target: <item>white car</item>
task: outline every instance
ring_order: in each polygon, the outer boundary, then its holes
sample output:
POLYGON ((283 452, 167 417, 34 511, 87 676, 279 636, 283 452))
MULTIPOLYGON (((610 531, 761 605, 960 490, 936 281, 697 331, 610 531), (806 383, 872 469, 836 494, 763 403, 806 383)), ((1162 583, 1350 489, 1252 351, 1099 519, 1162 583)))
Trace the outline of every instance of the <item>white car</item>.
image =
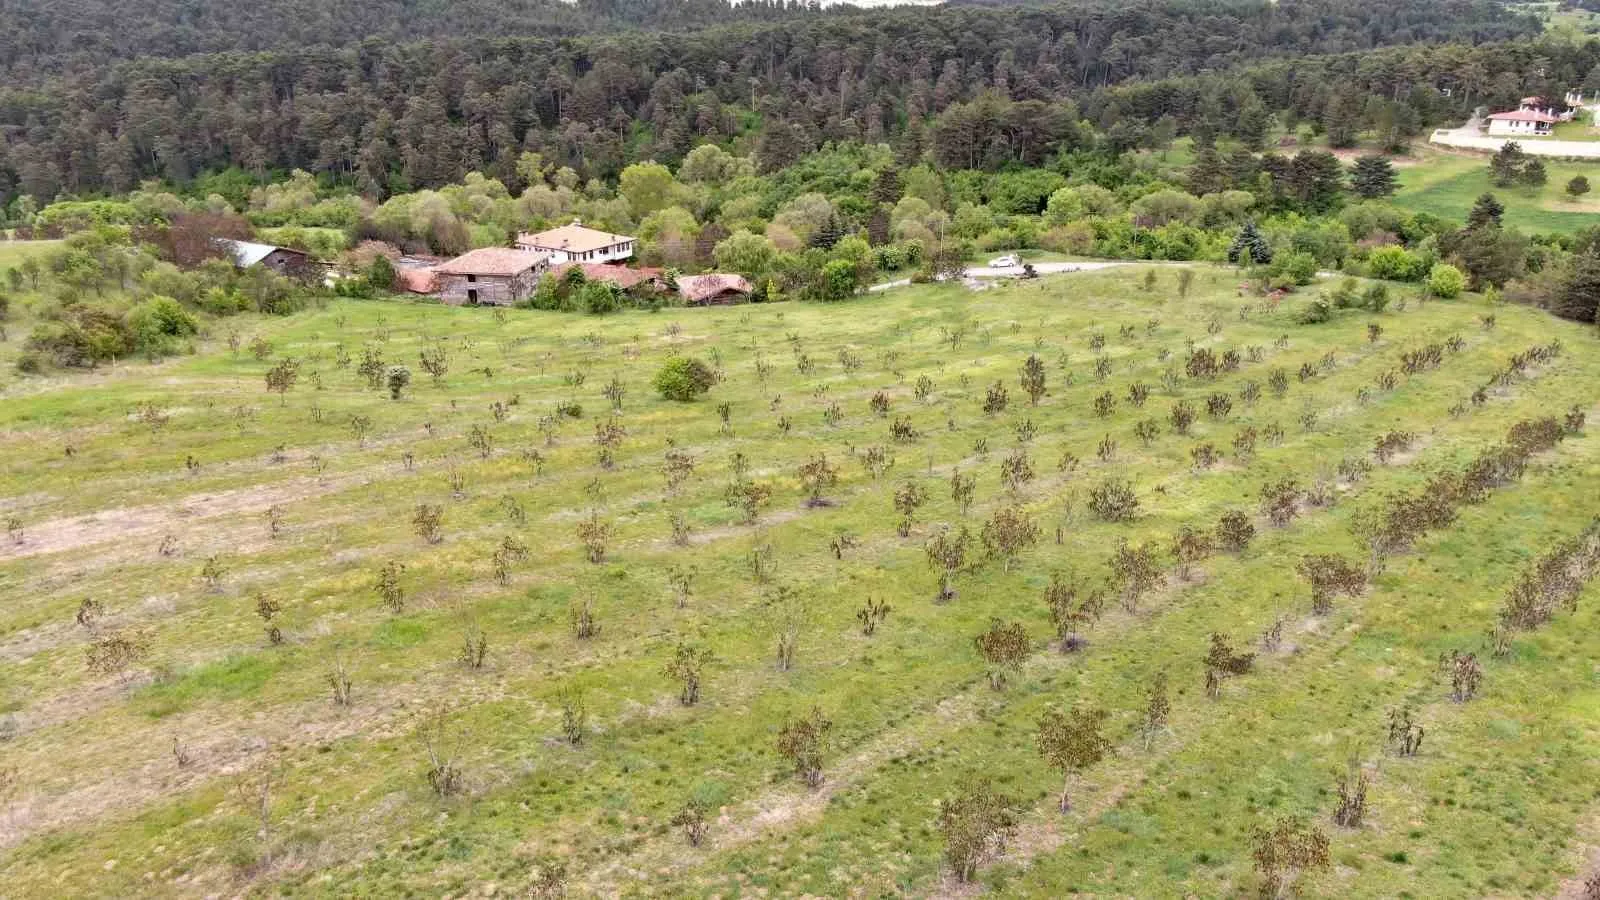
POLYGON ((994 268, 1004 268, 1018 266, 1019 260, 1017 256, 1008 254, 989 261, 988 266, 994 268))

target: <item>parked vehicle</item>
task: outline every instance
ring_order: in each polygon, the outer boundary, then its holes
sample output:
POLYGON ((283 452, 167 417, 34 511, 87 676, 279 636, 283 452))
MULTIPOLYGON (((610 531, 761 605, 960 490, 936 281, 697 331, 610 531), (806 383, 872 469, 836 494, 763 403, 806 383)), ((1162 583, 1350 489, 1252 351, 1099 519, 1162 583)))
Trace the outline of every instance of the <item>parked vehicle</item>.
POLYGON ((1008 254, 989 261, 988 266, 995 268, 1002 268, 1013 267, 1019 264, 1019 258, 1015 255, 1008 254))

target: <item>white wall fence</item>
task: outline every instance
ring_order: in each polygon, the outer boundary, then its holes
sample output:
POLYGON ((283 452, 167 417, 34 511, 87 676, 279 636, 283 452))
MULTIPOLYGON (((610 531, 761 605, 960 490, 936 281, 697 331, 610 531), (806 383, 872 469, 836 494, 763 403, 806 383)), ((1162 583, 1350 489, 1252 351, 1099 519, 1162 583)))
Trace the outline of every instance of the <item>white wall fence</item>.
POLYGON ((1571 141, 1536 138, 1469 136, 1456 130, 1438 129, 1431 134, 1430 143, 1462 149, 1496 152, 1508 141, 1516 141, 1526 154, 1536 156, 1587 159, 1600 158, 1600 142, 1571 141))

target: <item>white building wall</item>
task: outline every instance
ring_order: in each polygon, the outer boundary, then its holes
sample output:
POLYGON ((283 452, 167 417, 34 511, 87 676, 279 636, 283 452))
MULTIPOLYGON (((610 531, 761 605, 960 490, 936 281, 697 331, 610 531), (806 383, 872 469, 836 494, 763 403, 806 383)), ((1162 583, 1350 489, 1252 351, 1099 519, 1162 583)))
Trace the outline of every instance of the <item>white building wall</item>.
POLYGON ((1499 135, 1526 135, 1549 134, 1548 130, 1541 131, 1536 127, 1541 123, 1513 120, 1498 120, 1490 119, 1488 126, 1488 134, 1492 136, 1499 135))
POLYGON ((569 262, 588 263, 602 263, 623 260, 633 256, 635 251, 634 241, 627 241, 622 243, 592 251, 582 252, 570 252, 566 250, 519 243, 517 245, 519 249, 544 251, 550 254, 550 265, 558 265, 569 262))

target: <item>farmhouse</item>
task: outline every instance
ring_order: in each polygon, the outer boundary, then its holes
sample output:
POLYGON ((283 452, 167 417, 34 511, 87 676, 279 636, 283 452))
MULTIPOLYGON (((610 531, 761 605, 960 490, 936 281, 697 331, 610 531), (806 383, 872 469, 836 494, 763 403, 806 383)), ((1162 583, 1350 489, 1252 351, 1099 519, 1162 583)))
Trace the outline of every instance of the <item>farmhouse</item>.
POLYGON ((311 266, 309 255, 303 251, 291 248, 223 238, 216 238, 215 242, 238 268, 245 269, 258 265, 282 275, 294 277, 305 277, 310 274, 311 266))
POLYGON ((1552 126, 1559 119, 1546 113, 1528 109, 1491 114, 1488 118, 1488 134, 1492 136, 1549 136, 1552 132, 1552 126))
POLYGON ((730 274, 703 274, 678 277, 677 282, 678 289, 686 304, 693 306, 736 303, 748 298, 752 290, 751 284, 741 276, 730 274))
POLYGON ((1488 115, 1488 134, 1492 136, 1547 136, 1552 134, 1553 125, 1559 122, 1572 121, 1583 100, 1581 92, 1569 91, 1560 105, 1539 96, 1530 96, 1520 99, 1518 110, 1496 113, 1488 115))
POLYGON ((635 254, 636 238, 601 231, 583 226, 578 219, 569 224, 537 233, 520 233, 515 242, 518 249, 548 253, 552 264, 571 262, 600 263, 627 259, 635 254))
POLYGON ((509 306, 531 295, 536 288, 540 275, 548 267, 549 255, 541 252, 506 248, 479 248, 439 265, 433 270, 439 295, 447 305, 486 305, 509 306))

